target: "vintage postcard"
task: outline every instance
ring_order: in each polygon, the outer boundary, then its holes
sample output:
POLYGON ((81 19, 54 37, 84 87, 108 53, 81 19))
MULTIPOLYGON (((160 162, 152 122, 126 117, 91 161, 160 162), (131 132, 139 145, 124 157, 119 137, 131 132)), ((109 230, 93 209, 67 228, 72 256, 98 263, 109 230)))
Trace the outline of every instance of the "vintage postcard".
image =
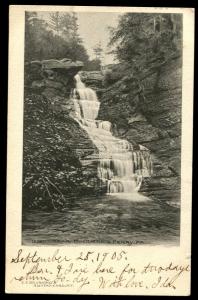
POLYGON ((192 176, 193 93, 194 41, 194 8, 173 8, 53 6, 17 6, 10 6, 9 27, 9 73, 7 179, 6 270, 6 293, 52 294, 173 295, 191 295, 191 224, 192 176))

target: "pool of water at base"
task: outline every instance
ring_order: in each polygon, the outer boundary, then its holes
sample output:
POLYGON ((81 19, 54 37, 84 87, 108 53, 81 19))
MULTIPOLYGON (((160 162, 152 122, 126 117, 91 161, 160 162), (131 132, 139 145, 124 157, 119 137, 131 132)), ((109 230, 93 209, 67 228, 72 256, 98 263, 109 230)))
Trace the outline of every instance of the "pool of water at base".
POLYGON ((148 197, 139 193, 137 194, 115 194, 96 197, 83 197, 70 202, 63 212, 53 211, 48 212, 39 210, 33 210, 25 211, 23 215, 22 226, 22 241, 23 245, 54 245, 77 244, 103 244, 126 245, 161 245, 165 246, 174 245, 179 245, 180 223, 180 208, 176 206, 167 204, 169 202, 161 201, 155 197, 148 197))

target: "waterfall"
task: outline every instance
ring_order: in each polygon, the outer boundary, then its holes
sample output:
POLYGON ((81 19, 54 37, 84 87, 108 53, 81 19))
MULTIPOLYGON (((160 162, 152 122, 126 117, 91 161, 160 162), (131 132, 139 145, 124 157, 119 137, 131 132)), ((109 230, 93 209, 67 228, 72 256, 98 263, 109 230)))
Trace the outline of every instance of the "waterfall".
POLYGON ((75 77, 76 83, 76 87, 73 91, 71 96, 74 103, 76 118, 82 128, 86 131, 97 148, 99 152, 98 165, 98 176, 102 182, 106 184, 107 189, 107 193, 132 193, 139 190, 142 182, 142 178, 151 176, 152 172, 152 163, 148 149, 140 145, 134 149, 131 143, 126 140, 117 138, 112 135, 111 128, 111 123, 107 121, 96 120, 99 112, 100 104, 95 91, 85 86, 78 73, 75 77))

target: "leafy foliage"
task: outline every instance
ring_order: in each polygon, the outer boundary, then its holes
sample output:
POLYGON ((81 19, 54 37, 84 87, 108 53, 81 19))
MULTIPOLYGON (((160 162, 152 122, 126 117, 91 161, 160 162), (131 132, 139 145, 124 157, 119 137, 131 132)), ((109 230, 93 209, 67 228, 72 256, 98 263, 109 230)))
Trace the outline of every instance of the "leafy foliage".
POLYGON ((111 39, 109 45, 111 46, 115 46, 115 50, 111 51, 115 53, 119 61, 128 63, 133 66, 133 70, 140 70, 150 61, 158 60, 162 62, 167 59, 172 55, 177 52, 181 54, 182 30, 182 15, 178 14, 165 14, 127 13, 121 17, 117 28, 111 28, 111 39))

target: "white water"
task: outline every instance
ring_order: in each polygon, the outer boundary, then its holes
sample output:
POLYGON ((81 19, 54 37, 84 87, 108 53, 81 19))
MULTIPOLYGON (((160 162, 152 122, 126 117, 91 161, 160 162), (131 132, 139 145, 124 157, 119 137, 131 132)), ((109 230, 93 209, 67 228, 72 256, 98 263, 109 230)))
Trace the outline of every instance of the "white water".
POLYGON ((102 182, 106 184, 107 188, 107 193, 111 193, 115 194, 120 193, 132 193, 139 190, 143 177, 149 177, 152 172, 152 164, 148 150, 148 149, 140 145, 138 150, 134 150, 132 145, 126 140, 114 137, 111 132, 111 123, 108 121, 104 121, 96 120, 100 106, 100 102, 98 101, 96 93, 91 88, 87 88, 81 80, 78 74, 75 76, 76 82, 76 87, 71 95, 74 103, 76 118, 83 129, 86 130, 93 142, 99 150, 98 169, 98 175, 102 182))

